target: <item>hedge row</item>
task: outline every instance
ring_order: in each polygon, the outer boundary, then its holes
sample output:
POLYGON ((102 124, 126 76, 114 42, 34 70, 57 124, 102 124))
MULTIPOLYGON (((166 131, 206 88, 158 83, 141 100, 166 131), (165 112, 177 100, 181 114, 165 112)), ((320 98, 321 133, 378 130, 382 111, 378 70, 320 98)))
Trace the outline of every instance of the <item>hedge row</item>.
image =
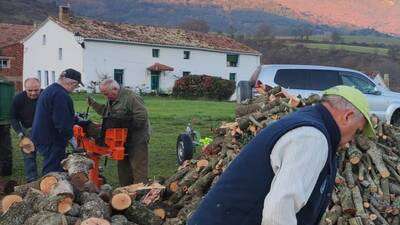
POLYGON ((210 76, 206 75, 189 75, 183 77, 176 81, 172 91, 173 96, 187 98, 204 98, 222 100, 228 100, 235 90, 235 82, 230 80, 223 79, 219 77, 210 76))

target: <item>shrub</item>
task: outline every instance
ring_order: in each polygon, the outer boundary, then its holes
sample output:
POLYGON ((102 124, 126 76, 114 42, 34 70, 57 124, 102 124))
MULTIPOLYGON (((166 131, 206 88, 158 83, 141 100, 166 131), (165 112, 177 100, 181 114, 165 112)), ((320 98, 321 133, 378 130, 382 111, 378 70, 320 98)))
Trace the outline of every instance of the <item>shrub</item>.
POLYGON ((217 77, 206 75, 189 75, 181 78, 176 81, 172 91, 173 96, 177 97, 190 98, 204 98, 222 100, 227 100, 234 93, 235 89, 235 82, 217 77))

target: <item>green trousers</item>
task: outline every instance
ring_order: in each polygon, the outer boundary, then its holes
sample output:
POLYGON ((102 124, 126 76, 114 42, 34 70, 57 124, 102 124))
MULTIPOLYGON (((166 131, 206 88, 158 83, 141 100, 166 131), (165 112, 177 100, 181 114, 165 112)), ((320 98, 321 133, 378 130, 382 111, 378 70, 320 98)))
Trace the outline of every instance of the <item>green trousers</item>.
POLYGON ((143 143, 136 144, 132 147, 126 149, 125 152, 127 154, 123 160, 118 161, 118 170, 119 182, 121 186, 126 186, 131 184, 143 182, 147 182, 148 176, 148 142, 141 142, 143 143))

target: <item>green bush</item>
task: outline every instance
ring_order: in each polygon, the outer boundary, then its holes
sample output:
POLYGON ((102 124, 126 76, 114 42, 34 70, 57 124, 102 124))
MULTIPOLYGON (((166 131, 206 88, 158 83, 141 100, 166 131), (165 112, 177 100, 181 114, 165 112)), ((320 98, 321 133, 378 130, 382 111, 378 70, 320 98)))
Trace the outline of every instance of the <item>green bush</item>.
POLYGON ((173 96, 177 97, 190 98, 202 98, 222 100, 228 100, 235 90, 235 82, 230 80, 223 79, 219 77, 210 76, 206 75, 189 75, 183 77, 176 81, 172 92, 173 96))

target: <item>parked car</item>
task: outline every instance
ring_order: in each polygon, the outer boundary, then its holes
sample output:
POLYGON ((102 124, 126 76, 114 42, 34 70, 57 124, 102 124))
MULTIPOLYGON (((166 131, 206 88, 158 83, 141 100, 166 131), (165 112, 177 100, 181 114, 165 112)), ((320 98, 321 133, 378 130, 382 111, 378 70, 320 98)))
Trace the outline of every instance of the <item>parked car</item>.
POLYGON ((238 102, 252 97, 255 84, 260 83, 273 87, 278 85, 284 88, 291 94, 306 97, 314 93, 321 94, 323 90, 338 85, 345 85, 352 86, 358 89, 366 95, 370 106, 371 113, 376 115, 381 119, 400 127, 400 93, 390 91, 380 86, 366 75, 358 71, 344 68, 320 66, 308 65, 263 65, 256 70, 249 81, 239 81, 236 93, 238 102))

